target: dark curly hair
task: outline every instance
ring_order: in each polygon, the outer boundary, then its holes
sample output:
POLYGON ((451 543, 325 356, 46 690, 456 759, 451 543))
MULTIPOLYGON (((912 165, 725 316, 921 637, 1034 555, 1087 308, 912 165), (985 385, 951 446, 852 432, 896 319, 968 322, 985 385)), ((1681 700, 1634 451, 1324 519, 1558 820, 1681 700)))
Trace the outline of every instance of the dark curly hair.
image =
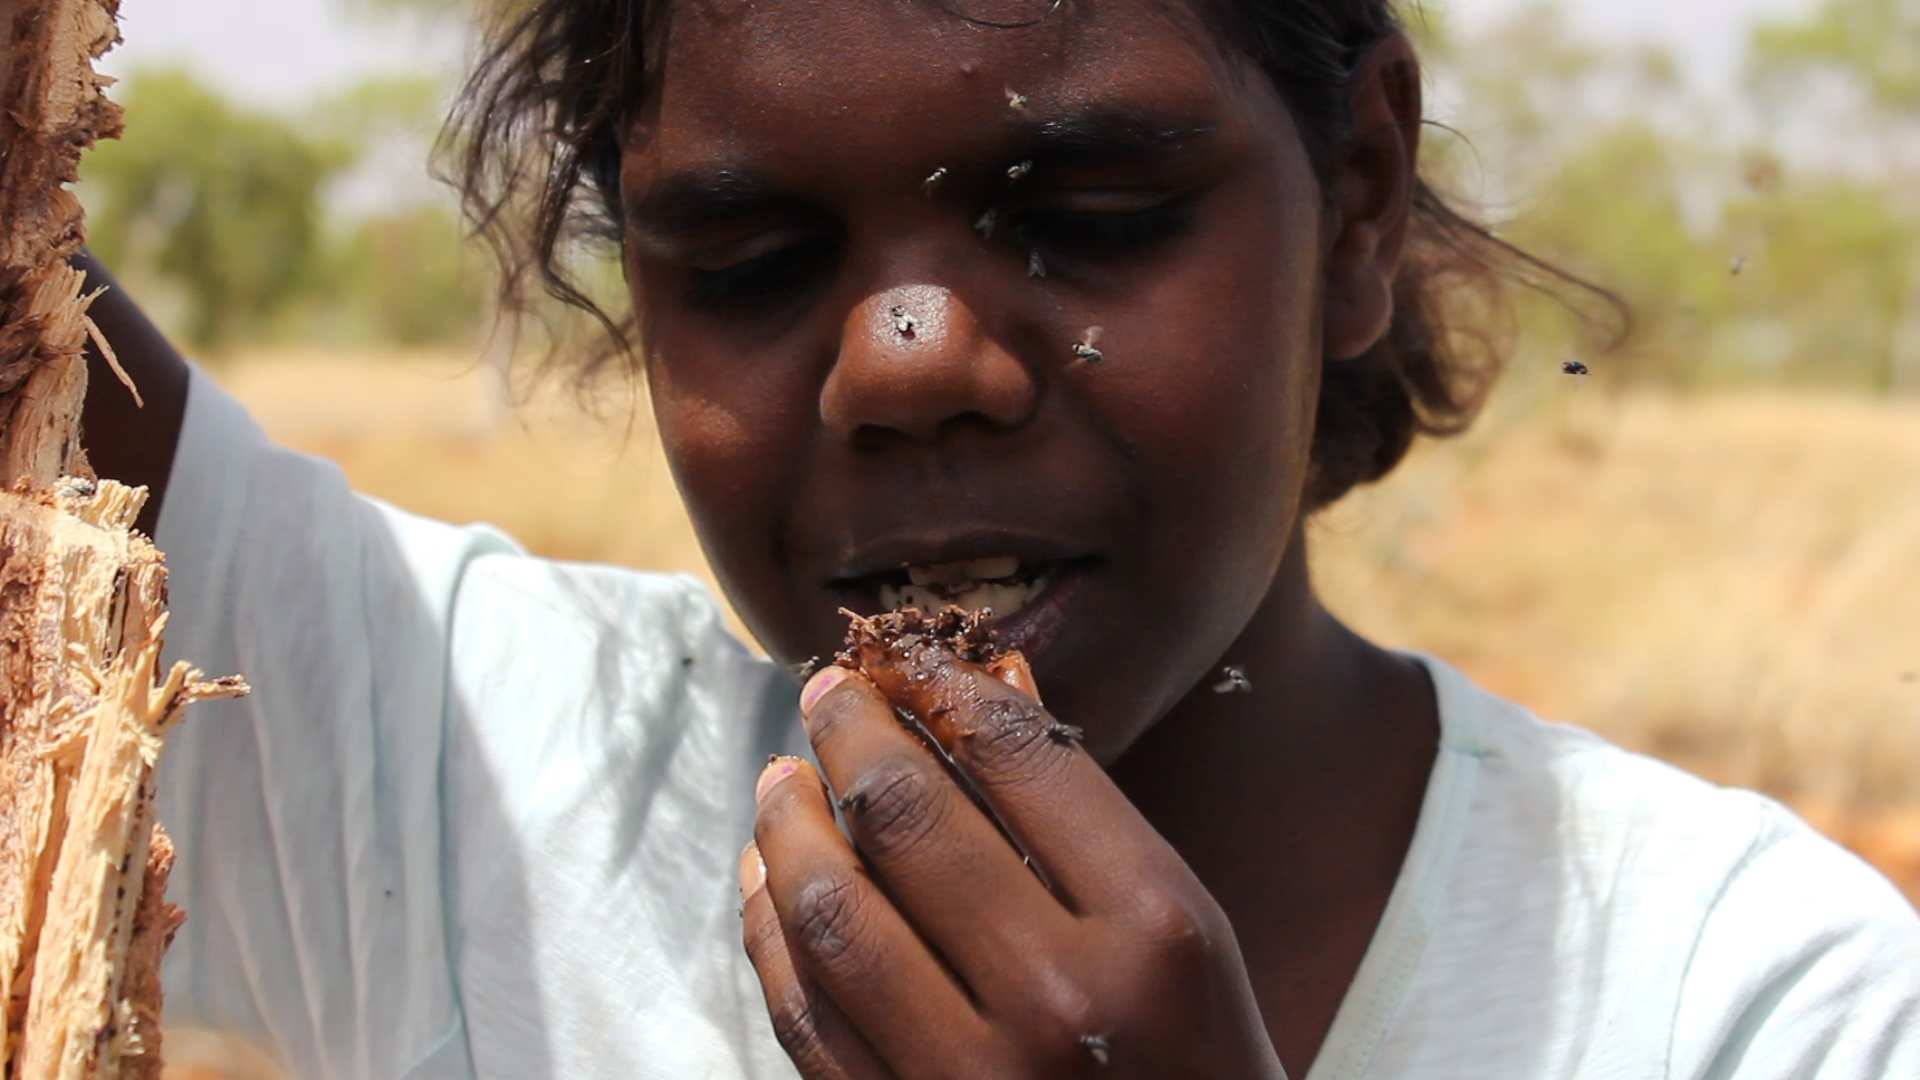
MULTIPOLYGON (((568 263, 574 249, 599 246, 617 251, 621 235, 619 191, 620 132, 637 104, 654 29, 669 5, 645 0, 519 0, 503 6, 436 148, 443 176, 460 191, 467 218, 497 257, 502 310, 524 314, 544 295, 592 316, 605 332, 606 347, 590 351, 580 373, 590 375, 631 351, 632 315, 613 316, 593 300, 568 263)), ((1413 220, 1394 290, 1397 307, 1388 333, 1363 356, 1324 365, 1306 506, 1316 509, 1389 472, 1406 455, 1416 434, 1449 435, 1467 428, 1499 371, 1502 349, 1488 322, 1499 318, 1507 285, 1516 284, 1565 299, 1569 289, 1583 291, 1616 310, 1624 337, 1626 310, 1612 294, 1512 246, 1451 206, 1424 177, 1413 192, 1413 220)), ((1198 0, 1200 12, 1223 42, 1245 54, 1272 80, 1293 113, 1311 159, 1322 180, 1344 142, 1353 137, 1349 84, 1361 56, 1401 25, 1392 0, 1198 0)), ((1033 0, 1044 18, 1067 0, 1033 0)), ((955 0, 933 0, 943 10, 967 19, 955 0)))

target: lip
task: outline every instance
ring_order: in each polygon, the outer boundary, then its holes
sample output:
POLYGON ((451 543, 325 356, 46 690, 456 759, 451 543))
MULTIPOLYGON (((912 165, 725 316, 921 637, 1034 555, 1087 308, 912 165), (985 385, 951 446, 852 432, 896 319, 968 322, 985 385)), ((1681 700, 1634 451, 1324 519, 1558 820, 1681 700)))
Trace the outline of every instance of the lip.
POLYGON ((1066 629, 1074 601, 1085 586, 1096 560, 1078 559, 1054 565, 1052 579, 1040 593, 1011 615, 994 619, 988 624, 996 642, 1003 647, 1020 652, 1037 665, 1066 629))
MULTIPOLYGON (((1087 583, 1091 571, 1099 566, 1101 560, 1095 557, 1078 557, 1059 560, 1048 560, 1050 577, 1044 589, 1016 612, 992 619, 988 625, 996 641, 1003 647, 1020 651, 1038 667, 1044 655, 1067 629, 1074 603, 1087 583)), ((840 605, 866 614, 882 611, 877 575, 870 574, 834 580, 830 587, 840 598, 840 605)))
POLYGON ((1058 537, 1001 529, 969 529, 913 534, 893 534, 853 546, 837 559, 827 584, 836 589, 860 587, 865 579, 896 571, 906 566, 961 562, 998 556, 1014 556, 1024 564, 1039 563, 1068 564, 1087 560, 1092 555, 1086 547, 1058 537))

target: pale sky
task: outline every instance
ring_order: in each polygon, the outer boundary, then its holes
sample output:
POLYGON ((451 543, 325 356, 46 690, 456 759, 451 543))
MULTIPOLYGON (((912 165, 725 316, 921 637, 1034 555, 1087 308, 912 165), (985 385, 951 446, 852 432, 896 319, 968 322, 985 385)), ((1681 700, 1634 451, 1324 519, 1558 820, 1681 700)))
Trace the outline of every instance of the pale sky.
POLYGON ((445 29, 387 17, 354 13, 359 6, 348 0, 123 0, 121 7, 122 44, 104 58, 100 67, 116 75, 140 66, 180 65, 240 96, 275 104, 294 103, 314 93, 353 82, 358 76, 375 71, 435 69, 458 71, 465 44, 445 29))
MULTIPOLYGON (((147 64, 182 64, 240 95, 268 103, 290 103, 372 71, 429 68, 458 71, 465 44, 446 30, 353 13, 353 0, 123 0, 122 19, 126 41, 102 66, 116 73, 147 64)), ((1805 9, 1808 0, 1569 0, 1580 23, 1608 36, 1650 36, 1668 43, 1695 62, 1708 82, 1725 78, 1738 60, 1739 42, 1735 29, 1757 13, 1805 9)), ((1445 10, 1470 21, 1543 0, 1426 0, 1427 8, 1445 10)))

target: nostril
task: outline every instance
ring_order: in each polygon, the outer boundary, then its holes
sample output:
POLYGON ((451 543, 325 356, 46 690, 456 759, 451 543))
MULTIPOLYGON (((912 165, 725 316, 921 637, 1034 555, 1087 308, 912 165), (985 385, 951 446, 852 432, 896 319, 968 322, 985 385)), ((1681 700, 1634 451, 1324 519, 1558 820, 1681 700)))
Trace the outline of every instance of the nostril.
POLYGON ((861 454, 882 454, 896 450, 905 442, 911 442, 917 437, 893 427, 876 424, 863 424, 853 430, 846 439, 846 444, 854 451, 861 454))

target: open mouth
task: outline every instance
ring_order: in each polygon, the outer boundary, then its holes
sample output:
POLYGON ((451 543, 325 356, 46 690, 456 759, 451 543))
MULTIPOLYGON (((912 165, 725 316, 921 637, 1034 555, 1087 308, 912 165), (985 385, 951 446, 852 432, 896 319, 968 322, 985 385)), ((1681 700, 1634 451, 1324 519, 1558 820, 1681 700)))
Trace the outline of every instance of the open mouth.
POLYGON ((996 622, 1004 622, 1038 604, 1042 597, 1098 560, 1092 557, 1036 559, 1012 555, 994 555, 951 561, 900 564, 896 568, 834 580, 833 588, 859 597, 851 606, 871 613, 913 607, 932 612, 954 605, 968 611, 989 611, 996 622))
POLYGON ((994 556, 955 562, 906 565, 891 573, 876 576, 879 604, 888 611, 913 606, 932 612, 950 605, 969 611, 989 611, 998 618, 1009 617, 1025 607, 1050 585, 1061 564, 1057 562, 1024 561, 1014 556, 994 556))
POLYGON ((839 604, 866 615, 912 607, 933 613, 952 605, 968 611, 989 613, 993 638, 1006 648, 1022 650, 1035 664, 1069 630, 1106 558, 1061 544, 1011 536, 982 538, 964 543, 954 540, 917 541, 874 550, 863 567, 829 580, 829 588, 839 596, 839 604))

